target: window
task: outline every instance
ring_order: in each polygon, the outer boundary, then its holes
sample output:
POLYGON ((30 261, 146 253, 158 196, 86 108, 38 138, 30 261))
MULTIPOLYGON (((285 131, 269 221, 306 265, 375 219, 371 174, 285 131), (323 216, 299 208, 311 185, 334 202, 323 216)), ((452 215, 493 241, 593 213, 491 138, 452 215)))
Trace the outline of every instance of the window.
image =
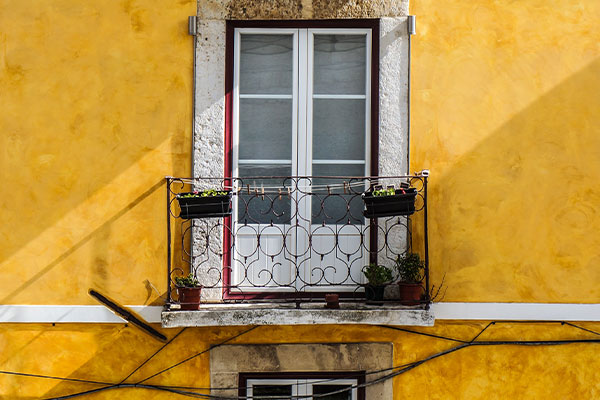
POLYGON ((315 280, 347 286, 345 290, 352 291, 363 279, 361 271, 367 256, 355 226, 366 224, 362 214, 362 202, 357 197, 345 205, 343 196, 337 201, 322 201, 328 186, 341 183, 325 177, 346 176, 366 176, 377 173, 376 160, 372 155, 377 148, 377 106, 372 99, 377 90, 377 76, 373 72, 379 52, 373 50, 373 27, 332 27, 289 26, 285 23, 273 28, 237 27, 233 29, 231 85, 231 110, 228 131, 231 148, 231 173, 253 187, 275 187, 284 185, 281 178, 266 177, 316 177, 290 180, 287 185, 303 188, 293 196, 281 196, 275 201, 246 201, 243 195, 238 197, 234 209, 232 230, 235 234, 237 254, 232 257, 232 284, 241 287, 249 280, 262 291, 298 291, 297 282, 314 290, 331 290, 315 280), (345 242, 341 246, 358 249, 343 261, 341 255, 326 250, 337 247, 335 236, 345 242), (322 272, 315 274, 315 268, 322 272))
POLYGON ((239 395, 254 399, 289 399, 298 396, 307 400, 313 399, 312 395, 319 395, 314 399, 333 400, 365 400, 365 390, 361 385, 364 381, 364 373, 337 373, 333 372, 311 373, 290 373, 271 374, 265 373, 261 374, 241 373, 239 378, 240 386, 239 395))

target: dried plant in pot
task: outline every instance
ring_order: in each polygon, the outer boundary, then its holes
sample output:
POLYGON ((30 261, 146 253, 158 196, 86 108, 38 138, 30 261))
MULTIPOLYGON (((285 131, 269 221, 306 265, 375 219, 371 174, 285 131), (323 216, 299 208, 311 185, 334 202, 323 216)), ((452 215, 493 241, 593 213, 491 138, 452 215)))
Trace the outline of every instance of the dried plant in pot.
POLYGON ((198 310, 200 307, 200 303, 202 286, 192 272, 187 276, 175 278, 175 285, 177 290, 179 302, 181 306, 181 310, 198 310))
POLYGON ((367 301, 383 301, 385 288, 392 279, 392 270, 385 266, 372 263, 363 268, 363 272, 368 282, 365 288, 365 296, 367 301))
POLYGON ((399 256, 396 261, 395 267, 400 278, 399 284, 400 302, 405 305, 416 305, 420 304, 424 291, 422 282, 424 277, 425 266, 424 262, 417 253, 407 253, 399 256))
POLYGON ((180 217, 184 219, 218 217, 224 217, 230 215, 232 210, 232 195, 231 191, 211 189, 210 190, 181 193, 176 195, 180 208, 180 217))

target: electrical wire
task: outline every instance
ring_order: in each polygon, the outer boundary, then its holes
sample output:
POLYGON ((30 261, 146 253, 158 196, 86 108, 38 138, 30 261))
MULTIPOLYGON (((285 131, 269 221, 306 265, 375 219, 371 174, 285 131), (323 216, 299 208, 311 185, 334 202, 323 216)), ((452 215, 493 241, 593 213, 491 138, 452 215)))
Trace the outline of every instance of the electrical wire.
MULTIPOLYGON (((574 344, 600 344, 600 339, 535 340, 522 340, 476 341, 480 336, 493 325, 504 323, 508 324, 513 323, 559 323, 600 337, 600 333, 566 321, 492 321, 485 326, 474 338, 468 341, 440 335, 435 335, 387 325, 378 325, 378 327, 396 330, 412 334, 460 343, 454 347, 431 355, 413 362, 376 371, 368 371, 364 375, 371 375, 389 371, 394 371, 385 375, 366 382, 323 394, 312 395, 312 398, 318 398, 348 391, 350 389, 366 387, 388 380, 405 373, 429 361, 469 347, 480 346, 503 346, 507 345, 530 346, 552 346, 574 344)), ((226 399, 235 400, 250 399, 251 397, 245 396, 229 397, 212 395, 194 392, 189 390, 239 390, 239 387, 219 388, 204 388, 152 385, 142 384, 142 382, 178 366, 194 358, 226 343, 257 328, 257 325, 252 327, 184 360, 158 372, 135 384, 112 384, 98 381, 70 378, 62 378, 51 376, 5 371, 0 371, 0 374, 6 374, 58 380, 107 385, 107 386, 59 397, 50 398, 46 400, 68 399, 101 391, 124 388, 141 388, 165 391, 190 397, 212 399, 226 399)), ((334 378, 317 381, 320 383, 333 381, 340 378, 334 378)), ((307 398, 305 395, 288 397, 291 399, 307 398)), ((174 340, 182 331, 162 347, 159 351, 174 340)), ((260 398, 270 398, 262 396, 260 398)), ((151 358, 159 352, 156 352, 151 358)))
POLYGON ((257 328, 259 326, 254 326, 246 330, 223 341, 215 345, 211 345, 206 349, 187 358, 177 363, 154 374, 137 382, 138 385, 150 379, 170 370, 197 357, 213 349, 221 346, 239 337, 244 335, 257 328))

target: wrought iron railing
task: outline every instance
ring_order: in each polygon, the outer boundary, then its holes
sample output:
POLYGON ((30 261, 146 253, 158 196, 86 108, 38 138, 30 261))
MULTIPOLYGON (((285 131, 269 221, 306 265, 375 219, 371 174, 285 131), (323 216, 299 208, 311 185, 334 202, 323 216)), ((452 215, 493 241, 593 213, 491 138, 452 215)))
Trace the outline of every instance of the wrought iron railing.
MULTIPOLYGON (((324 301, 325 293, 338 293, 340 301, 364 302, 367 283, 363 270, 370 263, 386 266, 393 270, 398 257, 409 252, 419 253, 424 262, 423 279, 423 294, 418 304, 428 306, 430 299, 427 217, 427 175, 419 174, 410 176, 347 177, 298 176, 288 177, 179 178, 167 177, 167 222, 168 268, 167 306, 176 308, 175 277, 191 273, 202 285, 202 302, 295 302, 324 301), (414 210, 409 208, 389 212, 365 211, 364 193, 394 186, 400 193, 414 193, 414 210), (187 199, 195 199, 204 204, 191 204, 187 199)), ((397 302, 398 294, 390 284, 383 302, 397 302)), ((398 274, 394 273, 393 280, 398 280, 398 274)))

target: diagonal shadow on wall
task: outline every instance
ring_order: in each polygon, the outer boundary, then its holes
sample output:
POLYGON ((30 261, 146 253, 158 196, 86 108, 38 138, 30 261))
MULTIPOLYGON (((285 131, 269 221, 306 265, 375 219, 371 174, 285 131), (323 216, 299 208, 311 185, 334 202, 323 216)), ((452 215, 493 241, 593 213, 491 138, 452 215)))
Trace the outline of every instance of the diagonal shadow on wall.
POLYGON ((597 302, 600 295, 600 237, 597 233, 600 228, 600 59, 597 59, 535 101, 454 163, 439 179, 432 179, 430 198, 430 250, 433 281, 438 283, 444 270, 448 289, 444 301, 474 301, 573 302, 597 302))

